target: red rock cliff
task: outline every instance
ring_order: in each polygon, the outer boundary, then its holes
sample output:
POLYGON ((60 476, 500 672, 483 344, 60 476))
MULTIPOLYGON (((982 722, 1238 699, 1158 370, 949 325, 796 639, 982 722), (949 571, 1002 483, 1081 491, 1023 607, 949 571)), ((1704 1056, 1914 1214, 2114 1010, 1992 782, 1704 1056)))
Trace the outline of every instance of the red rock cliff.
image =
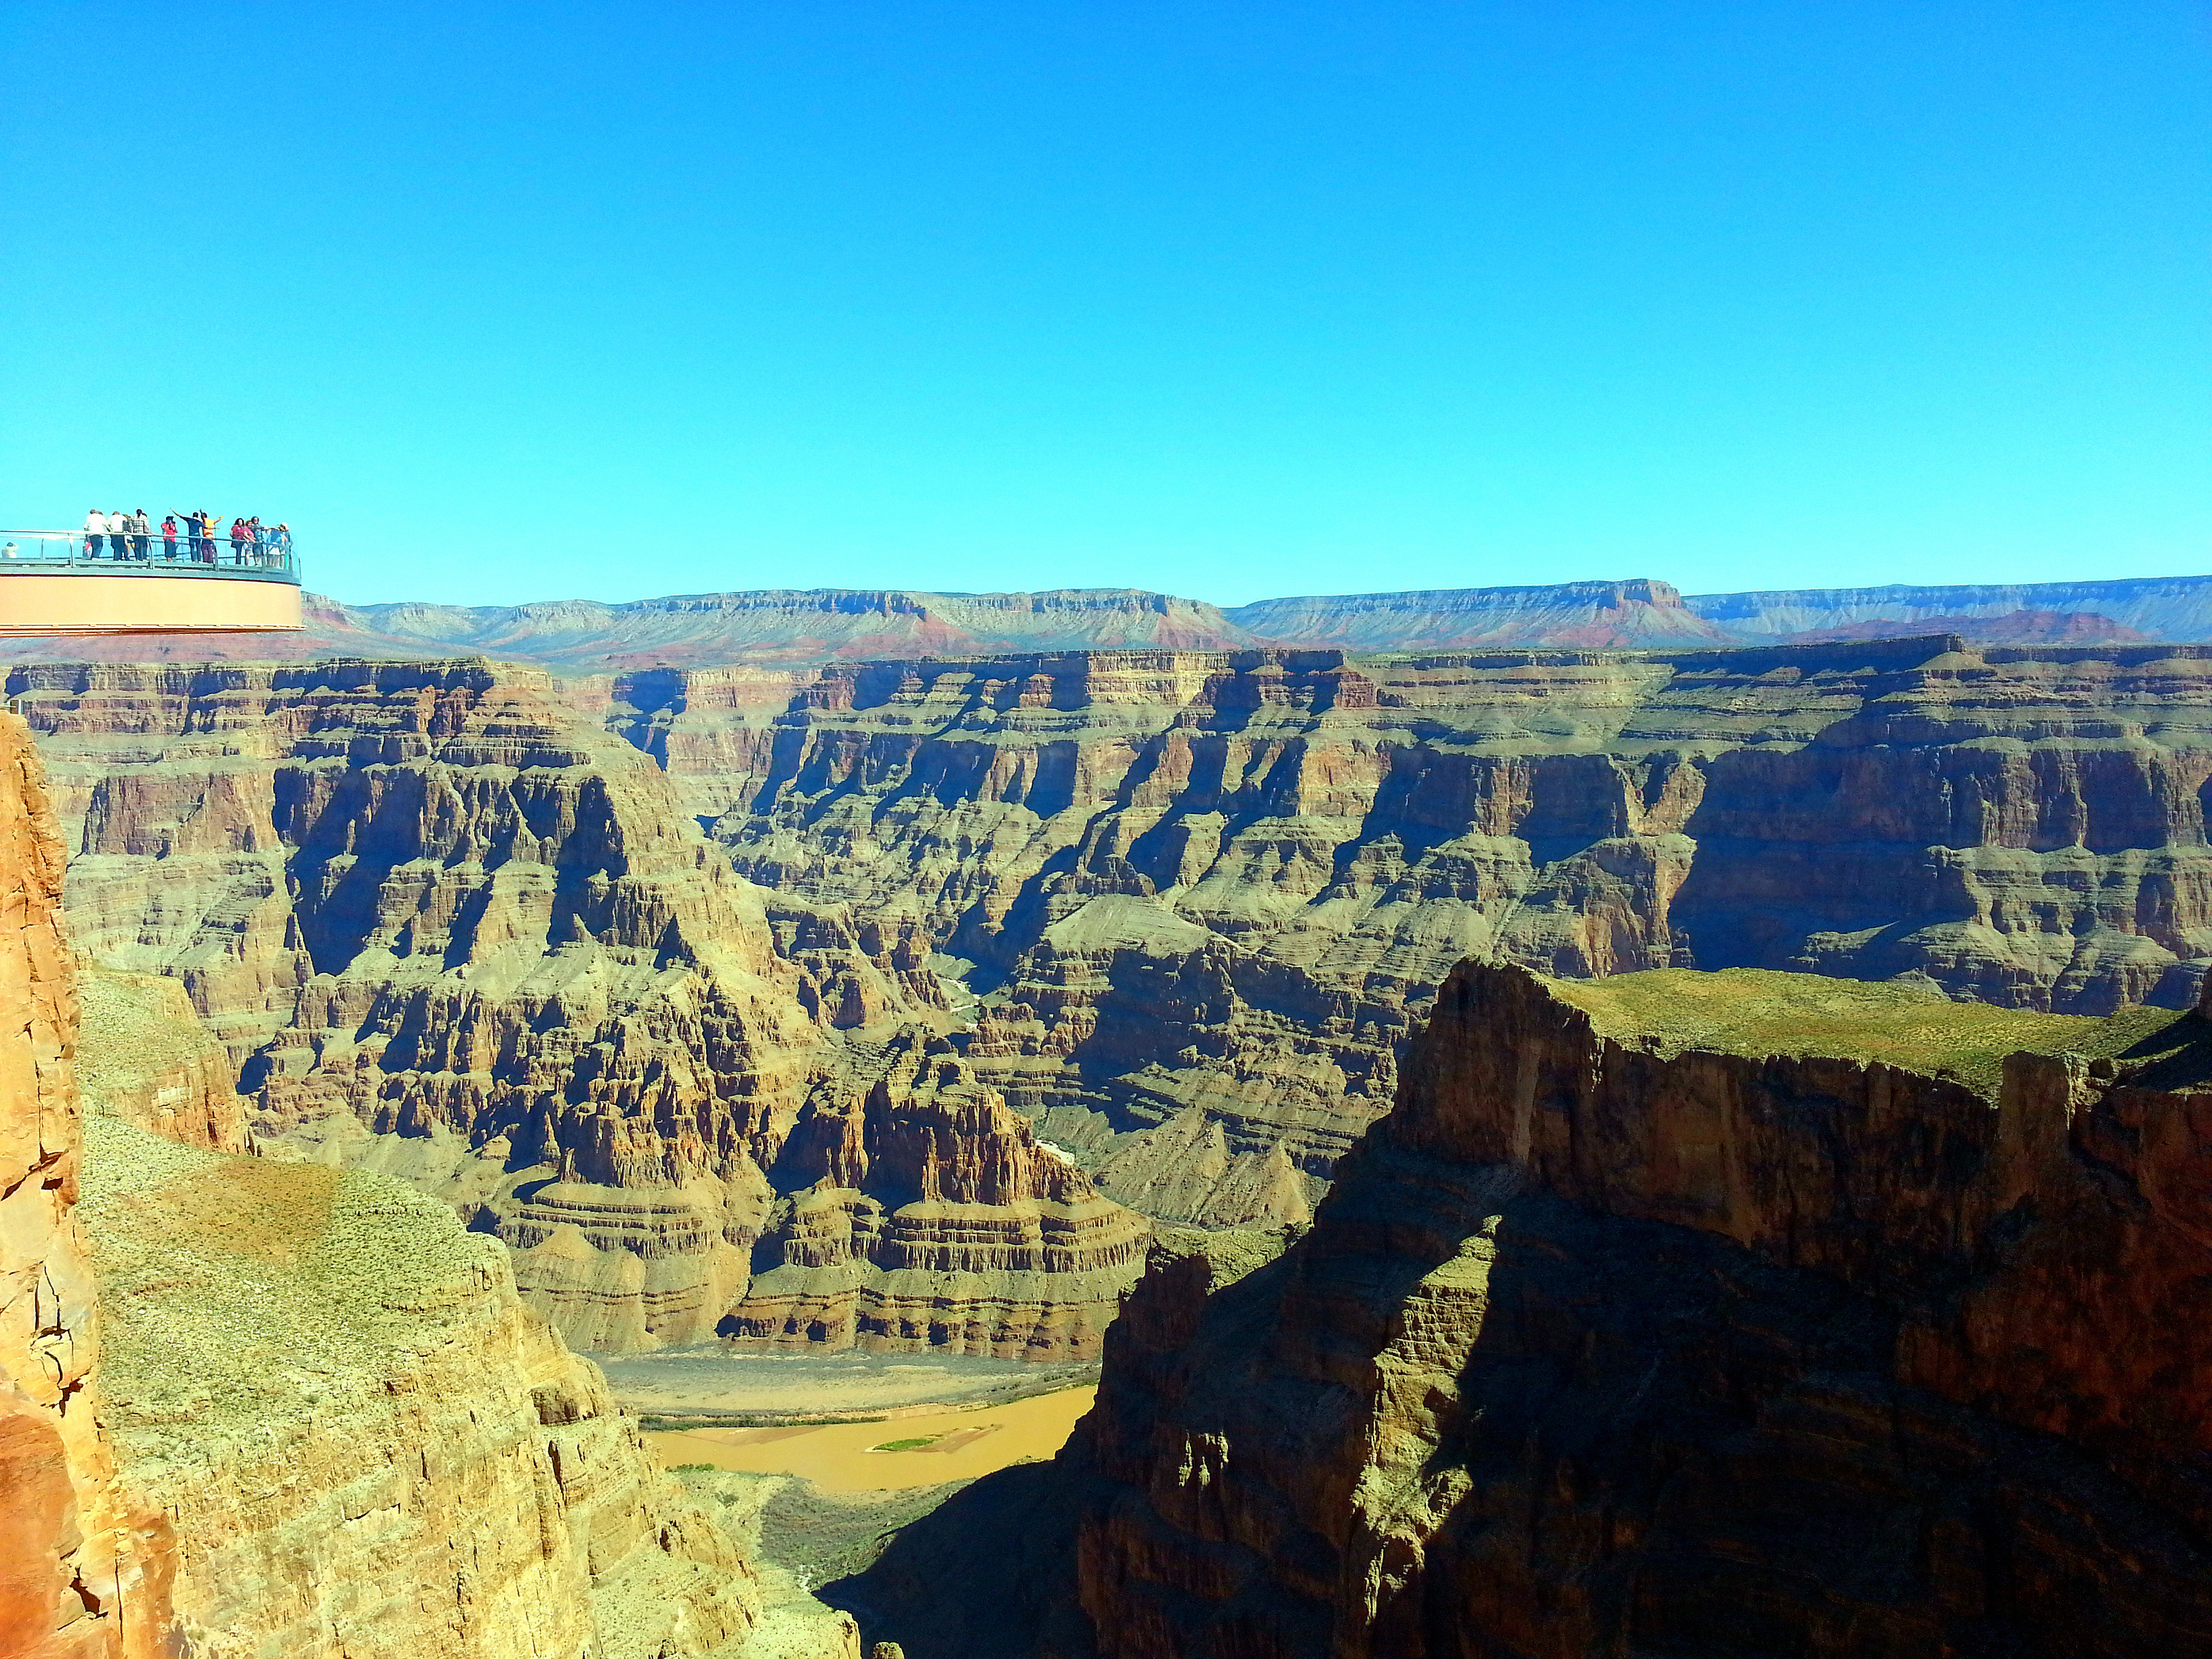
POLYGON ((72 958, 60 927, 64 857, 27 732, 18 719, 0 714, 0 1654, 13 1659, 96 1659, 161 1653, 173 1624, 169 1606, 170 1541, 158 1518, 135 1515, 117 1486, 111 1449, 97 1425, 98 1309, 85 1242, 75 1216, 82 1134, 72 1064, 76 1012, 72 958))
MULTIPOLYGON (((1423 1659, 1606 1654, 2166 1656, 2212 1654, 2212 1344, 2195 1311, 2212 1276, 2212 1031, 2198 1018, 2139 1010, 2104 1021, 2020 1014, 1792 975, 1665 973, 1574 985, 1471 963, 1452 975, 1407 1066, 1400 1105, 1348 1157, 1310 1231, 1272 1262, 1235 1235, 1188 1236, 1163 1249, 1111 1338, 1097 1407, 1056 1466, 1057 1501, 1024 1497, 1024 1548, 1070 1511, 1059 1594, 1088 1615, 1079 1640, 1061 1626, 1034 1651, 1127 1659, 1423 1659)), ((933 1547, 926 1523, 855 1591, 901 1640, 900 1571, 933 1547)), ((980 1492, 964 1498, 970 1531, 1000 1522, 980 1492)), ((934 1659, 926 1619, 908 1651, 934 1659)))

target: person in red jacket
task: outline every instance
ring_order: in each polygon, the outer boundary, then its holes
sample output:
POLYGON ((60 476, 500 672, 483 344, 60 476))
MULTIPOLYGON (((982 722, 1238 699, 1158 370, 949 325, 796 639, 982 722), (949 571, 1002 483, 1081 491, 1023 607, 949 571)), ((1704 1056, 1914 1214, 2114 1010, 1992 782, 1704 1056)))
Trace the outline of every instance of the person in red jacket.
POLYGON ((161 526, 166 561, 173 562, 177 556, 179 525, 175 514, 172 512, 165 514, 161 526))

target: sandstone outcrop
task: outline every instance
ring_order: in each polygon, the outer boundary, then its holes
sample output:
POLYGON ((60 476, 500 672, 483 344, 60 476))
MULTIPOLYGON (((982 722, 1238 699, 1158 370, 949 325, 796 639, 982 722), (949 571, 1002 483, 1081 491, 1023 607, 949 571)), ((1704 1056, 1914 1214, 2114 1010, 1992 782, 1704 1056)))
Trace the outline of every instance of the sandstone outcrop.
POLYGON ((976 1081, 947 1042, 908 1031, 895 1039, 867 1097, 837 1107, 820 1102, 799 1125, 784 1148, 777 1175, 797 1192, 779 1202, 755 1251, 761 1270, 720 1328, 741 1346, 815 1342, 876 1348, 917 1346, 999 1358, 1062 1360, 1096 1358, 1108 1322, 1140 1268, 1148 1231, 1133 1212, 1098 1195, 1090 1181, 1063 1156, 1039 1145, 1029 1123, 976 1081))
MULTIPOLYGON (((610 726, 607 696, 480 663, 331 663, 301 670, 50 668, 15 676, 49 750, 75 854, 69 887, 76 938, 105 969, 173 978, 228 1052, 258 1145, 414 1181, 513 1247, 522 1296, 580 1346, 611 1351, 708 1338, 746 1292, 754 1246, 786 1185, 772 1182, 786 1138, 806 1112, 845 1113, 869 1099, 888 1036, 905 1022, 932 1030, 951 1018, 919 922, 760 893, 702 835, 668 772, 610 726)), ((1138 1267, 1132 1252, 1110 1285, 1087 1267, 1062 1281, 1058 1257, 1022 1289, 990 1291, 994 1309, 1011 1297, 1054 1328, 1059 1289, 1081 1304, 1062 1323, 1094 1333, 1138 1267)))
POLYGON ((836 1591, 920 1659, 952 1651, 931 1636, 984 1610, 927 1579, 947 1560, 1020 1556, 1025 1588, 983 1593, 1024 1620, 1030 1655, 1328 1659, 1613 1653, 2181 1656, 2212 1652, 2212 1340, 2186 1310, 2212 1275, 2204 1196, 2211 1173, 2212 1022, 2154 1009, 2093 1019, 1953 1005, 1914 990, 1743 970, 1566 983, 1471 963, 1454 975, 1406 1069, 1399 1108, 1364 1136, 1303 1237, 1171 1234, 1111 1337, 1097 1405, 1048 1476, 1008 1470, 902 1534, 876 1569, 836 1591))
POLYGON ((173 1542, 161 1517, 132 1503, 117 1484, 110 1443, 100 1429, 100 1314, 78 1210, 82 1123, 74 1073, 76 1011, 72 957, 60 927, 64 856, 44 794, 39 762, 21 721, 0 714, 0 1653, 10 1659, 136 1659, 168 1652, 173 1542))

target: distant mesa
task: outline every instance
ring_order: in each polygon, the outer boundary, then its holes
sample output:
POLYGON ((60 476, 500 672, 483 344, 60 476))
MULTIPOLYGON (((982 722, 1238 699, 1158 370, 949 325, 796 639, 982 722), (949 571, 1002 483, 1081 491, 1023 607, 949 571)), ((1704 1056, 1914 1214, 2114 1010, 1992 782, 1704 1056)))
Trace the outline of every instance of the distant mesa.
POLYGON ((134 661, 305 660, 336 656, 404 660, 479 655, 543 667, 566 677, 737 666, 790 671, 833 663, 1109 650, 1236 652, 1282 646, 1331 647, 1356 653, 1544 648, 1682 650, 1952 633, 1976 644, 2212 642, 2212 575, 2071 583, 1808 589, 1684 596, 1670 584, 1648 578, 1272 599, 1227 608, 1187 598, 1124 587, 968 594, 883 589, 768 589, 670 596, 617 604, 576 599, 477 607, 408 602, 360 605, 307 593, 299 631, 284 638, 143 632, 124 639, 0 638, 0 659, 134 661))
POLYGON ((1454 589, 1263 600, 1225 613, 1258 636, 1277 643, 1326 643, 1362 652, 1476 648, 1490 646, 1626 647, 1735 643, 1733 635, 1687 608, 1678 589, 1665 582, 1641 579, 1525 586, 1454 589))
POLYGON ((1933 633, 1953 634, 1971 643, 2007 644, 2148 642, 2152 636, 2094 612, 2021 610, 1997 617, 1954 616, 1911 622, 1886 618, 1810 629, 1789 636, 1788 643, 1806 644, 1868 640, 1933 633))

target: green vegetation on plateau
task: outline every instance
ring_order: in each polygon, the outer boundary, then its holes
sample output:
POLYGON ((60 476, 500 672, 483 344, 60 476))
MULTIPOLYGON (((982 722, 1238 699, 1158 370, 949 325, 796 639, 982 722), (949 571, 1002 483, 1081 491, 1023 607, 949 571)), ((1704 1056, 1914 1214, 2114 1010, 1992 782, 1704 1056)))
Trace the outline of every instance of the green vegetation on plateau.
POLYGON ((2006 1056, 2014 1052, 2069 1053, 2159 1068, 2160 1086, 2183 1086, 2212 1067, 2212 1027, 2190 1012, 2131 1006, 2106 1018, 2054 1014, 1949 1001, 1924 986, 1904 986, 1751 969, 1704 971, 1668 968, 1591 981, 1548 981, 1553 994, 1589 1014, 1598 1034, 1620 1042, 1651 1046, 1667 1055, 1699 1048, 1746 1055, 1823 1056, 1877 1063, 1951 1079, 1994 1100, 2006 1056))

